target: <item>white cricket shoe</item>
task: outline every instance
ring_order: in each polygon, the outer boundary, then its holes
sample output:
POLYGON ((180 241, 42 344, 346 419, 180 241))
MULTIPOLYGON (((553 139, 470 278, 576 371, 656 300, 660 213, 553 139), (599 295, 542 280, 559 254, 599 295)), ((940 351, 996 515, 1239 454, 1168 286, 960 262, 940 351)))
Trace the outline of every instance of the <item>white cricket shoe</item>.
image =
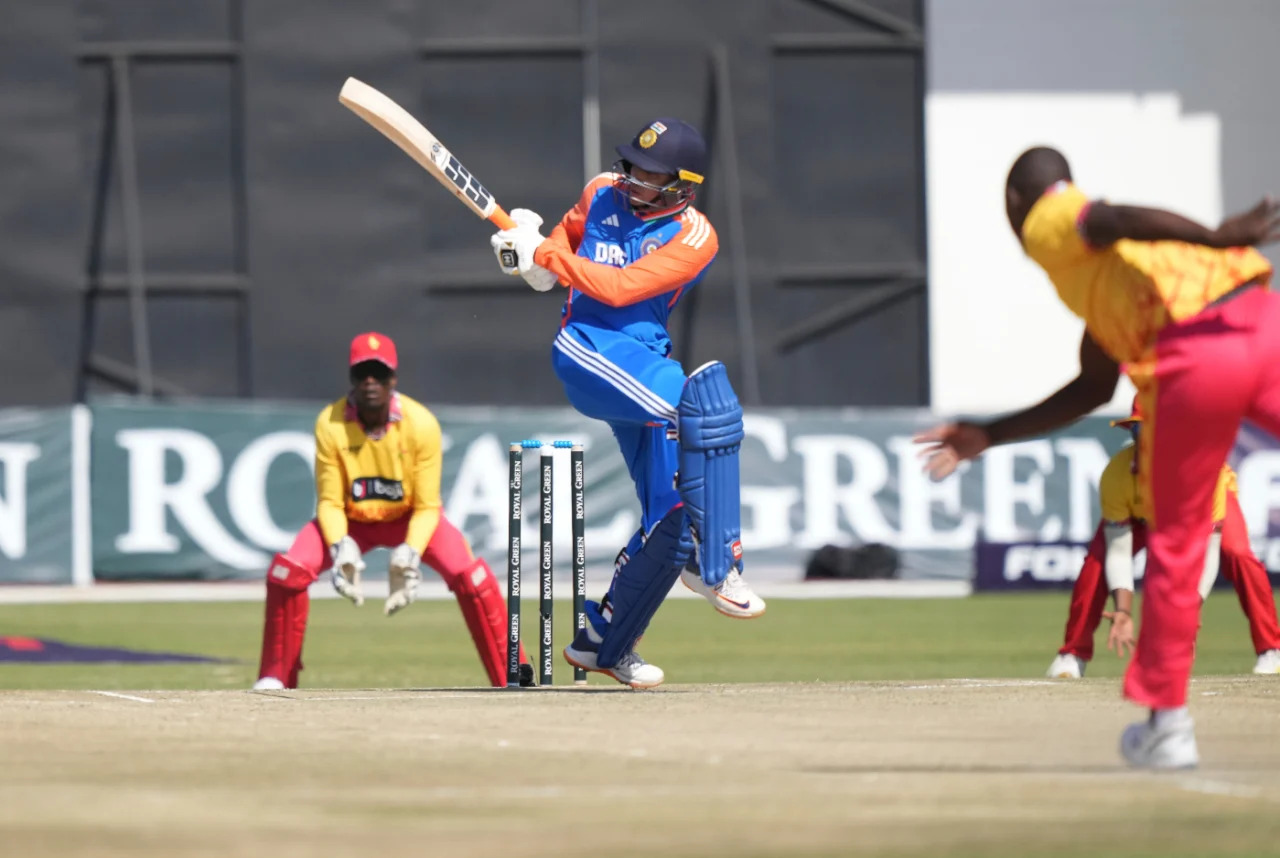
POLYGON ((1280 674, 1280 649, 1273 649, 1265 651, 1259 655, 1253 669, 1253 674, 1268 675, 1280 674))
POLYGON ((1088 663, 1073 654, 1061 653, 1055 657, 1046 674, 1049 678, 1072 679, 1082 679, 1088 663))
POLYGON ((633 651, 623 656, 615 666, 606 669, 597 665, 597 651, 585 647, 574 648, 581 641, 576 640, 564 649, 564 656, 567 662, 574 666, 588 671, 604 673, 619 682, 636 689, 648 689, 656 687, 664 681, 665 675, 661 668, 650 664, 633 651))
POLYGON ((255 691, 276 690, 284 690, 285 687, 281 680, 270 676, 265 676, 258 679, 251 689, 255 691))
POLYGON ((1163 769, 1184 769, 1195 768, 1199 762, 1198 749, 1194 733, 1194 721, 1185 713, 1156 727, 1155 718, 1129 725, 1122 734, 1120 744, 1121 754, 1131 766, 1138 768, 1163 769))
POLYGON ((687 588, 707 599, 720 613, 733 618, 756 618, 765 613, 766 603, 750 587, 736 569, 730 569, 726 577, 719 585, 712 587, 706 584, 697 570, 684 569, 681 573, 681 580, 687 588))

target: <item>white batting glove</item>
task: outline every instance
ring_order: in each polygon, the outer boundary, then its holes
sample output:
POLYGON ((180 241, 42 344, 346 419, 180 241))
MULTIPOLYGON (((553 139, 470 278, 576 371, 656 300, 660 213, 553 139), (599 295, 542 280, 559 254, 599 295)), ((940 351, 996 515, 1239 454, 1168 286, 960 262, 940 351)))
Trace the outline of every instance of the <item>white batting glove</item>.
POLYGON ((418 553, 406 543, 400 545, 391 552, 388 571, 390 594, 384 605, 384 613, 389 617, 412 603, 416 597, 416 592, 421 579, 419 568, 420 559, 418 553))
POLYGON ((531 288, 540 292, 550 291, 558 282, 556 275, 534 262, 534 253, 544 240, 539 230, 544 220, 535 212, 524 209, 514 209, 509 213, 517 227, 500 231, 491 237, 491 244, 503 273, 509 275, 520 274, 531 288))
POLYGON ((366 566, 359 548, 355 541, 349 535, 344 537, 331 548, 333 563, 331 575, 333 585, 338 593, 358 607, 362 605, 364 600, 360 584, 361 575, 366 566))

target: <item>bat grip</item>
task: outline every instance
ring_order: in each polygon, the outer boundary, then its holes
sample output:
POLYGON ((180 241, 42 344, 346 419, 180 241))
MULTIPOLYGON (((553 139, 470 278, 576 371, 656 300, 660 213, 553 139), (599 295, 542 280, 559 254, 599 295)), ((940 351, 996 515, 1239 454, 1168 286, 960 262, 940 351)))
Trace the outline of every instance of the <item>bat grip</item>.
POLYGON ((516 227, 516 224, 501 206, 496 206, 494 210, 487 219, 500 229, 511 229, 516 227))

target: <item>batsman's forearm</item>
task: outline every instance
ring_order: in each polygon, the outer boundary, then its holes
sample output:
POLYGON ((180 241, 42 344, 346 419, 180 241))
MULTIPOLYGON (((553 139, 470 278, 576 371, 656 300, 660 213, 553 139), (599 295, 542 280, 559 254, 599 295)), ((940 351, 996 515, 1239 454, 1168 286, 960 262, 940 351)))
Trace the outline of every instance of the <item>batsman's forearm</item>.
POLYGON ((1107 398, 1099 398, 1099 393, 1077 378, 1039 404, 983 425, 992 446, 1041 435, 1070 424, 1083 417, 1105 402, 1107 398))

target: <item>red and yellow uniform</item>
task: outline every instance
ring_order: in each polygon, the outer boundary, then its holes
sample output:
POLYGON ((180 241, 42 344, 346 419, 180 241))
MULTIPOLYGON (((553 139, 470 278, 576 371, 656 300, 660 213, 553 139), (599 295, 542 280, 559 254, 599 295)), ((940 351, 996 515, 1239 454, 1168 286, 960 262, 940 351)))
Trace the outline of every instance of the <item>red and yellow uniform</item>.
MULTIPOLYGON (((1135 445, 1128 445, 1114 455, 1103 472, 1099 485, 1102 517, 1073 590, 1063 645, 1058 652, 1089 661, 1093 655, 1094 638, 1108 595, 1105 573, 1106 552, 1105 527, 1109 524, 1128 524, 1133 530, 1133 554, 1146 547, 1148 507, 1144 493, 1144 482, 1138 479, 1135 445)), ((1252 641, 1257 655, 1280 647, 1280 626, 1266 570, 1253 554, 1244 518, 1238 502, 1236 477, 1230 466, 1223 466, 1213 496, 1213 523, 1221 531, 1220 572, 1232 583, 1250 627, 1252 641)))
MULTIPOLYGON (((303 640, 309 613, 308 587, 333 564, 330 548, 348 536, 353 540, 362 555, 375 548, 409 545, 425 564, 438 573, 456 598, 492 685, 506 685, 506 603, 492 571, 484 560, 475 557, 466 539, 441 513, 442 444, 439 422, 425 406, 397 392, 391 392, 386 425, 365 429, 350 395, 336 401, 320 412, 315 425, 316 518, 301 529, 287 552, 275 556, 268 570, 266 612, 259 678, 275 678, 287 688, 297 688, 303 640)), ((398 363, 394 342, 383 335, 371 333, 358 335, 351 345, 351 367, 374 361, 384 364, 393 378, 398 363)))
MULTIPOLYGON (((1102 520, 1109 522, 1145 523, 1149 518, 1149 507, 1145 493, 1148 489, 1146 483, 1140 479, 1135 445, 1131 444, 1123 448, 1113 456, 1104 470, 1099 483, 1099 494, 1102 520)), ((1228 465, 1223 465, 1215 487, 1212 504, 1212 521, 1219 524, 1227 517, 1228 495, 1234 497, 1237 491, 1237 481, 1235 473, 1228 465)))
POLYGON ((1270 262, 1253 248, 1216 249, 1172 241, 1150 242, 1122 240, 1103 250, 1093 250, 1084 238, 1081 225, 1091 203, 1083 192, 1072 184, 1061 182, 1050 188, 1029 212, 1022 229, 1023 244, 1029 256, 1046 271, 1064 305, 1084 321, 1092 338, 1117 362, 1126 364, 1129 374, 1150 369, 1158 332, 1171 322, 1183 322, 1240 285, 1271 272, 1270 262))
POLYGON ((1280 298, 1268 290, 1271 264, 1252 248, 1215 249, 1176 242, 1118 241, 1104 248, 1091 247, 1082 236, 1089 200, 1069 181, 1051 186, 1030 210, 1022 229, 1023 248, 1046 272, 1066 306, 1083 319, 1090 336, 1134 379, 1145 418, 1138 473, 1146 503, 1148 560, 1139 644, 1125 677, 1126 697, 1157 710, 1185 705, 1200 611, 1198 586, 1212 522, 1213 494, 1242 419, 1248 417, 1276 435, 1280 433, 1280 298))
POLYGON ((406 396, 395 392, 392 398, 388 425, 370 435, 365 431, 349 398, 340 399, 321 412, 315 426, 316 457, 317 517, 326 545, 334 545, 348 533, 349 523, 367 524, 395 522, 407 517, 405 541, 421 555, 432 538, 440 519, 441 447, 441 431, 437 419, 426 407, 406 396))

